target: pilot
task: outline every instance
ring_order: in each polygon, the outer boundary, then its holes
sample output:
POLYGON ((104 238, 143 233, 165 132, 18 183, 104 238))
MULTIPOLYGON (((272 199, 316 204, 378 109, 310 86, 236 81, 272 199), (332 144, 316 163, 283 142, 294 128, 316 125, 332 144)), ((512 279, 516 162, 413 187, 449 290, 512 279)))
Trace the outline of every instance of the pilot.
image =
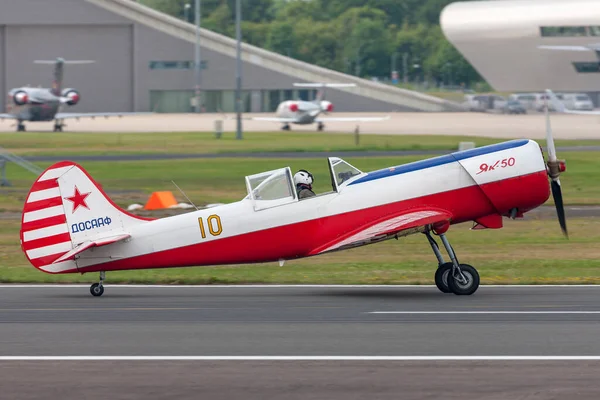
POLYGON ((298 198, 301 199, 311 197, 316 195, 312 190, 312 184, 314 181, 313 175, 309 172, 305 170, 299 170, 294 176, 294 180, 296 185, 296 189, 298 194, 298 198))

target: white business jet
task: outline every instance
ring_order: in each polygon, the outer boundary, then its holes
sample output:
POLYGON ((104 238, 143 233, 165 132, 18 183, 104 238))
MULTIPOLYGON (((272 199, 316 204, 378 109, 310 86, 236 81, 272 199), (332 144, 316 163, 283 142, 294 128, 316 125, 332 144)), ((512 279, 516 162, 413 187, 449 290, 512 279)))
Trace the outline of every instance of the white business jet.
MULTIPOLYGON (((321 117, 321 113, 329 113, 333 111, 334 105, 329 101, 324 100, 324 90, 320 90, 313 101, 293 100, 288 100, 279 104, 276 110, 276 117, 251 117, 250 120, 268 121, 279 122, 283 123, 282 130, 290 130, 290 124, 305 125, 317 123, 317 130, 321 132, 324 128, 324 122, 356 122, 379 121, 389 119, 389 116, 385 117, 321 117)), ((355 84, 339 83, 293 83, 297 87, 313 88, 342 87, 355 87, 355 84)))

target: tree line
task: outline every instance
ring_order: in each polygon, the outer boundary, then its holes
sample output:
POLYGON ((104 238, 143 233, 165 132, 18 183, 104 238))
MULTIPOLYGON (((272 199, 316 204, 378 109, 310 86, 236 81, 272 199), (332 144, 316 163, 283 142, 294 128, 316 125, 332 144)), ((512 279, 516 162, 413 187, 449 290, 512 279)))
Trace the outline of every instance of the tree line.
MULTIPOLYGON (((452 45, 445 38, 439 25, 439 15, 444 7, 455 0, 242 0, 242 34, 244 42, 303 61, 357 76, 390 80, 393 70, 398 71, 400 82, 423 83, 436 87, 460 86, 471 87, 483 85, 483 79, 452 45)), ((201 0, 201 27, 235 38, 235 0, 201 0)), ((139 2, 179 18, 194 22, 194 0, 138 0, 139 2)))

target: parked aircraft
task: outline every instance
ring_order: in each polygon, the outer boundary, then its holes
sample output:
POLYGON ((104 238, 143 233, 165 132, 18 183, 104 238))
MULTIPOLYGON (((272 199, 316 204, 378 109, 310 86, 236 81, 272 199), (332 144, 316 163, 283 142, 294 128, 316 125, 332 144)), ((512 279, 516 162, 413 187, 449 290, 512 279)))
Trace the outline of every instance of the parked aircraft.
POLYGON ((118 207, 80 165, 67 161, 53 164, 36 179, 25 201, 20 232, 21 247, 31 264, 42 271, 54 274, 100 272, 100 281, 90 286, 92 296, 102 296, 105 271, 270 262, 291 260, 344 250, 422 232, 430 244, 438 262, 435 281, 440 291, 460 295, 472 295, 479 287, 479 274, 474 267, 460 262, 445 234, 452 225, 473 221, 473 229, 495 229, 503 227, 503 217, 518 218, 546 202, 552 192, 561 229, 566 236, 567 232, 559 175, 565 171, 565 162, 557 159, 547 111, 548 162, 545 161, 541 146, 531 140, 513 140, 365 173, 339 157, 330 157, 325 161, 331 177, 331 191, 299 200, 289 166, 245 177, 248 196, 237 202, 160 219, 140 218, 118 207), (438 235, 451 261, 446 262, 433 235, 438 235))
POLYGON ((36 64, 54 64, 54 80, 51 88, 39 88, 23 87, 15 88, 9 91, 7 109, 8 113, 0 114, 0 120, 9 119, 17 121, 17 131, 25 131, 24 121, 33 122, 44 122, 55 121, 53 132, 58 132, 63 130, 65 119, 77 119, 87 117, 104 117, 130 115, 148 114, 150 113, 122 112, 78 113, 70 113, 60 112, 62 105, 75 106, 80 100, 80 94, 76 89, 70 88, 62 89, 64 64, 85 64, 95 62, 90 60, 65 60, 58 57, 55 61, 35 60, 36 64))
POLYGON ((563 102, 559 100, 555 94, 550 89, 546 89, 546 92, 550 98, 554 109, 559 112, 564 113, 570 114, 591 115, 600 115, 600 111, 588 110, 575 110, 567 109, 563 102))
MULTIPOLYGON (((324 122, 356 122, 379 121, 389 119, 389 117, 322 117, 319 115, 332 112, 335 106, 329 101, 324 100, 325 95, 325 91, 321 89, 314 101, 292 100, 288 100, 279 104, 276 110, 276 117, 251 117, 250 120, 268 121, 279 122, 283 123, 282 130, 290 130, 290 124, 305 125, 317 123, 317 130, 321 132, 324 128, 324 122)), ((333 83, 293 83, 297 87, 314 87, 318 88, 337 87, 355 87, 355 84, 333 83)))

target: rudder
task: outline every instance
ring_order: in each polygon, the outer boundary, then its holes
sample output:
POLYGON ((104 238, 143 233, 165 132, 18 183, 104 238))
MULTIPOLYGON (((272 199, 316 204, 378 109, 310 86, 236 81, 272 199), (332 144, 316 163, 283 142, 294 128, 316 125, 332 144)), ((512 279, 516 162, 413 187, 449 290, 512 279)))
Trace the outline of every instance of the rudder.
POLYGON ((130 214, 113 203, 99 186, 82 167, 75 163, 64 161, 52 165, 40 175, 33 185, 27 197, 23 210, 20 236, 22 249, 28 259, 36 268, 53 273, 77 272, 77 266, 75 260, 67 260, 53 263, 82 243, 104 237, 127 232, 130 227, 149 220, 130 214))

